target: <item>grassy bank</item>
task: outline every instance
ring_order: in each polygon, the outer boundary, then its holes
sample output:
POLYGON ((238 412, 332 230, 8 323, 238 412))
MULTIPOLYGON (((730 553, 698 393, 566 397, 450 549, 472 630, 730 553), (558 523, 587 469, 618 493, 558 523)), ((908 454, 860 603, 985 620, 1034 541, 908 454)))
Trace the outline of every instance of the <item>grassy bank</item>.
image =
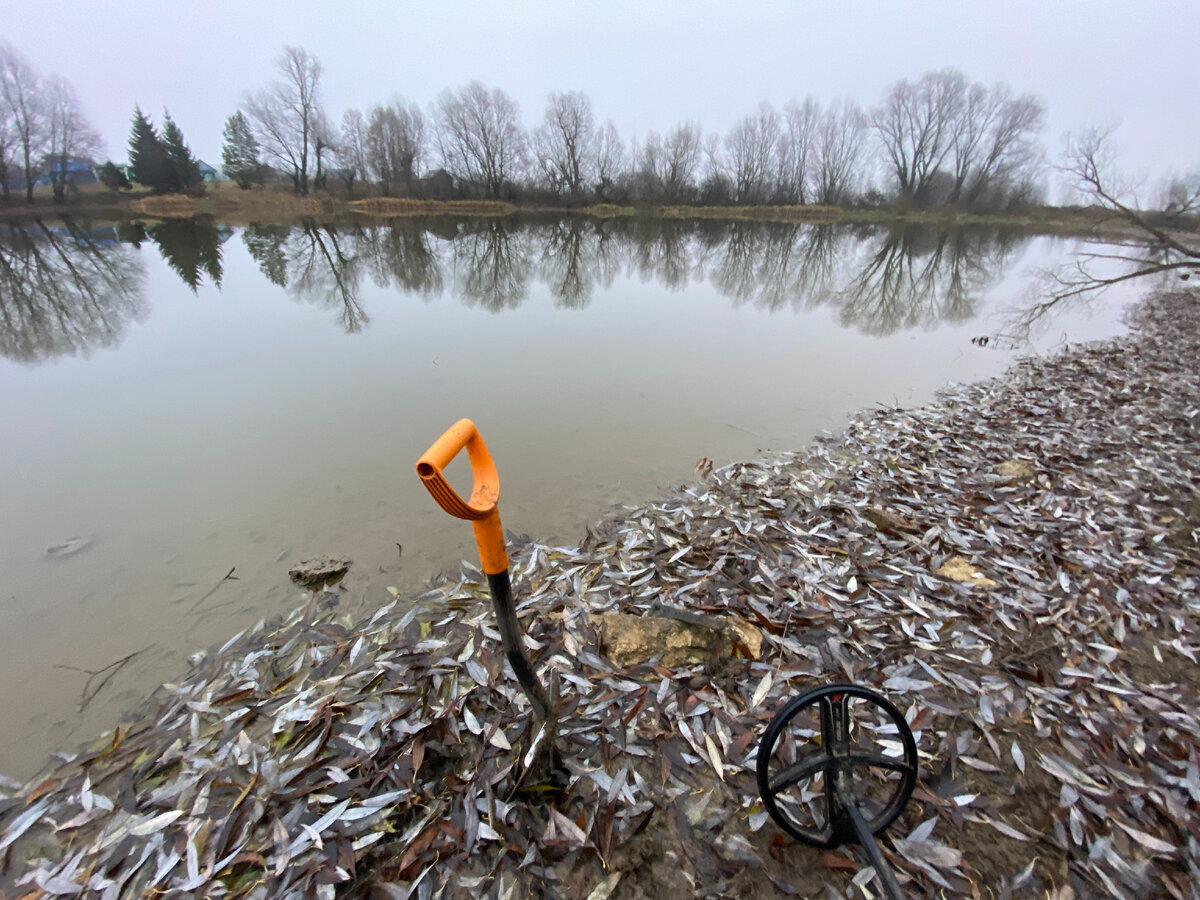
POLYGON ((204 196, 192 197, 181 195, 155 196, 142 188, 116 193, 100 185, 85 185, 65 204, 54 204, 49 193, 38 194, 35 205, 14 202, 0 207, 0 221, 33 218, 83 218, 100 225, 140 220, 205 216, 225 225, 285 224, 307 219, 367 221, 408 217, 500 217, 524 214, 567 214, 606 218, 631 217, 822 224, 841 222, 924 224, 939 226, 978 225, 1021 227, 1036 233, 1093 233, 1098 229, 1120 235, 1125 228, 1102 209, 1044 207, 1016 214, 977 214, 948 209, 924 211, 893 208, 846 208, 814 205, 794 206, 711 206, 677 205, 624 206, 605 204, 571 208, 492 201, 446 201, 375 197, 356 198, 332 192, 321 192, 302 197, 282 188, 256 188, 245 192, 228 181, 209 185, 204 196))

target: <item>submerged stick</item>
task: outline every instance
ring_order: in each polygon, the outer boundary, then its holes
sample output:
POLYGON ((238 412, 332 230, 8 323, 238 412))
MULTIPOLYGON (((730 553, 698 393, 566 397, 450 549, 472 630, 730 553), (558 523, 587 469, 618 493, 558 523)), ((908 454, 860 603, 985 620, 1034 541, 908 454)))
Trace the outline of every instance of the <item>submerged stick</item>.
POLYGON ((83 672, 89 675, 83 686, 80 703, 77 711, 82 712, 116 674, 129 662, 138 655, 154 646, 154 643, 133 652, 97 670, 91 670, 64 664, 55 664, 54 668, 83 672), (89 689, 94 678, 106 673, 105 677, 89 693, 89 689))
POLYGON ((231 567, 228 573, 219 581, 203 596, 194 604, 188 610, 189 613, 193 612, 218 590, 227 580, 239 580, 234 574, 236 567, 231 567))

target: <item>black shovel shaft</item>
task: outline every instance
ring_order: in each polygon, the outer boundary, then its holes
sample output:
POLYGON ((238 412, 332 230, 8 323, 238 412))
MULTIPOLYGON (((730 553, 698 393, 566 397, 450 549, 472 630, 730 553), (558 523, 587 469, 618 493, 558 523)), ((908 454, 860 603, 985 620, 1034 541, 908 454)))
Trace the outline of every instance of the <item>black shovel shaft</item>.
POLYGON ((536 715, 544 721, 549 717, 550 706, 545 690, 539 681, 523 648, 522 633, 515 611, 509 573, 507 569, 500 573, 487 575, 494 608, 506 656, 536 715))
POLYGON ((835 792, 844 811, 849 817, 860 844, 866 852, 870 862, 879 878, 889 900, 904 900, 904 895, 900 886, 880 850, 852 795, 847 797, 837 778, 833 779, 835 792))

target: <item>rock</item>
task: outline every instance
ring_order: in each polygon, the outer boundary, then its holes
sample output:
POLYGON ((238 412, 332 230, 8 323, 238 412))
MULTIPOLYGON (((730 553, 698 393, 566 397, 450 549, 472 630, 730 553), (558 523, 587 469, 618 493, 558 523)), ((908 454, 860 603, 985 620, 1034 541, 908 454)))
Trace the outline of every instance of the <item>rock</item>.
POLYGON ((621 667, 644 662, 661 653, 663 664, 670 667, 699 663, 730 656, 737 652, 755 659, 761 658, 762 636, 760 631, 748 622, 734 617, 715 616, 706 624, 672 618, 614 613, 598 615, 604 655, 621 667))
POLYGON ((733 640, 735 652, 750 659, 757 660, 761 659, 763 638, 762 632, 758 627, 743 619, 731 616, 722 617, 733 640))
POLYGON ((62 560, 90 549, 95 544, 94 540, 77 536, 68 539, 62 543, 48 548, 45 555, 48 560, 62 560))
POLYGON ((897 536, 907 534, 916 533, 919 529, 910 522, 895 514, 878 507, 870 507, 863 511, 863 516, 880 530, 897 536))
POLYGON ((996 586, 996 582, 986 577, 963 558, 955 556, 945 561, 942 566, 935 570, 935 574, 961 583, 990 588, 996 586))
POLYGON ((306 587, 310 587, 339 579, 348 571, 352 561, 347 558, 323 557, 315 557, 300 562, 289 570, 289 575, 293 581, 306 587))
POLYGON ((997 474, 1014 481, 1030 480, 1036 476, 1036 469, 1029 461, 1017 459, 1011 459, 998 464, 994 470, 997 474))

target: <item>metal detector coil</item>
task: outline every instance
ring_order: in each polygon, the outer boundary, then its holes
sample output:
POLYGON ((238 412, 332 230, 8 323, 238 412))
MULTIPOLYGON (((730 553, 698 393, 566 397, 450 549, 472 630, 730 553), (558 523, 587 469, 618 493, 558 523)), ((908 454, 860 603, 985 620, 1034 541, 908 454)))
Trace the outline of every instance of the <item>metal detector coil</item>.
POLYGON ((790 701, 778 711, 763 735, 757 757, 757 783, 766 810, 779 827, 797 840, 821 848, 833 848, 849 842, 862 845, 890 896, 903 896, 874 839, 900 815, 910 798, 917 779, 918 756, 914 737, 901 712, 880 693, 854 684, 836 684, 809 690, 790 701), (858 747, 850 700, 859 700, 882 711, 895 729, 902 751, 901 758, 858 747), (802 822, 788 810, 797 806, 794 798, 811 784, 820 797, 816 804, 824 810, 823 825, 802 822), (815 709, 819 720, 819 732, 796 735, 795 719, 815 709), (885 789, 883 798, 867 802, 867 787, 885 789), (775 755, 787 745, 781 761, 775 755), (900 777, 886 780, 891 772, 900 777))

